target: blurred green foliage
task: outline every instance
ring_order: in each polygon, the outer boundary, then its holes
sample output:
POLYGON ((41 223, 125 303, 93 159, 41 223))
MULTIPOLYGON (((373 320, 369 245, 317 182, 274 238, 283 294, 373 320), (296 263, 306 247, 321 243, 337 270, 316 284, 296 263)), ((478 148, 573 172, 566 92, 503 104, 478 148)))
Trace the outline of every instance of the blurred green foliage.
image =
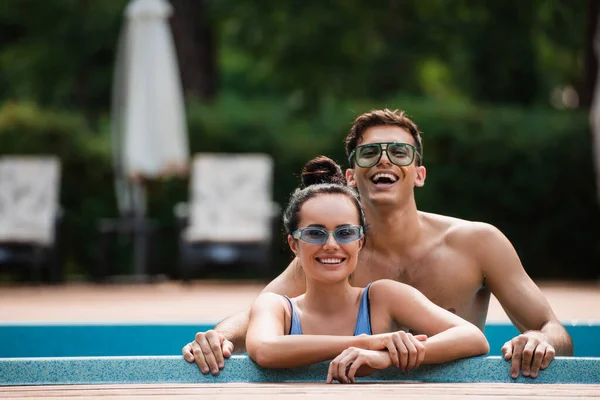
MULTIPOLYGON (((584 83, 583 62, 587 10, 580 1, 550 0, 481 2, 476 0, 444 1, 392 0, 311 2, 295 0, 263 0, 259 6, 252 0, 204 0, 216 34, 222 88, 249 95, 281 95, 303 108, 313 110, 329 98, 386 98, 401 93, 446 99, 465 98, 478 102, 547 105, 552 88, 569 84, 579 88, 584 83)), ((85 111, 89 117, 108 111, 115 50, 126 0, 55 0, 51 1, 21 0, 0 2, 0 98, 33 100, 45 106, 71 107, 85 111)))
MULTIPOLYGON (((274 199, 284 206, 305 161, 322 153, 347 166, 342 142, 355 116, 372 108, 401 108, 410 113, 424 133, 427 184, 416 192, 420 210, 489 222, 499 227, 514 244, 533 277, 597 278, 600 261, 600 213, 595 197, 590 135, 586 108, 568 111, 551 108, 552 90, 569 85, 579 91, 586 87, 584 65, 588 12, 581 2, 554 0, 483 2, 473 0, 445 1, 394 0, 309 2, 296 0, 267 0, 257 3, 249 0, 203 0, 217 36, 220 93, 211 103, 188 98, 188 124, 192 152, 266 152, 276 159, 274 199)), ((58 154, 63 162, 61 203, 64 208, 69 272, 90 274, 97 257, 97 220, 117 216, 108 127, 113 65, 126 0, 0 1, 0 154, 58 154)), ((173 180, 149 184, 149 214, 160 220, 164 233, 157 253, 161 272, 172 273, 176 261, 177 239, 172 207, 188 197, 187 181, 173 180)), ((290 256, 282 237, 276 253, 278 270, 284 268, 290 256)))
MULTIPOLYGON (((356 111, 385 106, 409 109, 423 131, 425 162, 428 172, 426 187, 416 190, 420 210, 446 214, 466 219, 487 221, 499 227, 514 244, 530 274, 535 277, 574 278, 595 278, 600 257, 600 238, 597 231, 600 221, 600 212, 594 198, 594 181, 586 115, 580 112, 557 112, 539 109, 525 111, 517 107, 466 106, 452 108, 440 102, 408 98, 392 98, 383 104, 376 101, 349 101, 332 103, 310 119, 294 112, 277 98, 242 99, 232 94, 224 94, 212 105, 191 102, 188 112, 192 152, 268 152, 275 160, 275 200, 282 205, 299 182, 297 175, 307 160, 319 154, 327 154, 346 167, 343 141, 356 111)), ((41 110, 27 104, 8 103, 0 111, 0 138, 4 153, 57 153, 63 161, 61 202, 66 211, 66 228, 71 272, 89 274, 96 257, 97 223, 99 219, 116 216, 108 136, 90 133, 82 119, 66 113, 41 110)), ((153 182, 149 187, 150 215, 159 219, 165 233, 158 254, 161 273, 174 274, 176 259, 176 233, 172 209, 176 203, 187 199, 186 181, 153 182)), ((290 255, 282 235, 275 253, 278 270, 287 265, 290 255)))

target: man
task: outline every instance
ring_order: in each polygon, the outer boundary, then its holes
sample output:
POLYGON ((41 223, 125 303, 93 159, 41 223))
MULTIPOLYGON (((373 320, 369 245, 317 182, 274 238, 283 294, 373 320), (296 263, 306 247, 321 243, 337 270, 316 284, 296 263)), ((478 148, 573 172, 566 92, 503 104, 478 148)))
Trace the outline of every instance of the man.
MULTIPOLYGON (((471 322, 483 330, 491 292, 495 295, 521 334, 504 344, 502 349, 505 359, 511 359, 510 375, 515 379, 521 370, 523 376, 537 377, 540 369, 545 369, 556 355, 572 355, 572 341, 567 332, 557 319, 545 297, 525 271, 513 246, 499 230, 488 224, 417 211, 413 188, 423 186, 426 178, 421 137, 417 126, 400 111, 392 111, 385 109, 368 112, 356 118, 346 139, 346 148, 351 168, 346 171, 347 184, 359 191, 370 229, 369 237, 359 256, 358 266, 352 278, 352 285, 362 287, 378 279, 393 279, 413 286, 435 303, 471 322)), ((244 352, 245 338, 249 315, 247 310, 220 322, 212 331, 196 333, 196 339, 181 350, 187 362, 196 362, 203 373, 217 374, 233 351, 244 352)), ((263 290, 293 297, 306 291, 301 265, 295 260, 263 290)))

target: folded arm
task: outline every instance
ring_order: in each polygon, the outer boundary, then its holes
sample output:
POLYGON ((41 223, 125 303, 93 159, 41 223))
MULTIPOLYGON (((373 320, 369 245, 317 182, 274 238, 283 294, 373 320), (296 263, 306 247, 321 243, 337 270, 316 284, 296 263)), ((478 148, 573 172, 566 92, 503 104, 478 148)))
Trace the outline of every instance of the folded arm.
POLYGON ((390 316, 400 325, 428 336, 427 340, 423 343, 425 347, 425 356, 422 362, 427 364, 440 363, 462 358, 486 354, 489 350, 489 345, 484 335, 476 326, 452 313, 436 305, 415 288, 395 281, 387 280, 382 280, 373 283, 371 289, 372 304, 385 307, 390 316))
MULTIPOLYGON (((197 333, 194 340, 183 347, 182 352, 184 359, 189 362, 195 362, 203 373, 212 372, 215 376, 224 366, 224 358, 228 358, 233 353, 244 353, 246 349, 245 344, 250 312, 250 308, 223 320, 212 330, 197 333)), ((286 270, 264 288, 262 292, 271 292, 293 296, 297 296, 305 291, 305 284, 302 270, 296 258, 290 264, 286 270)))
POLYGON ((286 300, 281 296, 271 293, 262 293, 253 304, 250 314, 250 320, 246 340, 246 346, 250 357, 262 367, 271 368, 291 368, 309 365, 332 359, 351 346, 368 348, 370 341, 370 337, 365 335, 357 336, 303 335, 286 335, 286 300))

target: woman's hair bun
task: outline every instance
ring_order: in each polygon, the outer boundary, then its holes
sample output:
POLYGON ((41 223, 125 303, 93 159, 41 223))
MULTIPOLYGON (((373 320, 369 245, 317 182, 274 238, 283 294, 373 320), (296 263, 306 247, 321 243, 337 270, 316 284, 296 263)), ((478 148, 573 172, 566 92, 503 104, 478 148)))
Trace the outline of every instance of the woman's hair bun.
POLYGON ((333 160, 325 156, 318 156, 307 163, 303 169, 301 177, 303 187, 305 187, 316 184, 335 184, 346 185, 346 180, 340 166, 333 160))

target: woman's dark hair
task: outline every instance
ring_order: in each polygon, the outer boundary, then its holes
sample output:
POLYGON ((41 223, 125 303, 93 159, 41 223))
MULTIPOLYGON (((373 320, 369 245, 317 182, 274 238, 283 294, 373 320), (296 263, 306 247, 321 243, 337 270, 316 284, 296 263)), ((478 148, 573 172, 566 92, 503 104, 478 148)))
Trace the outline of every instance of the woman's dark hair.
POLYGON ((336 162, 325 156, 318 156, 307 163, 302 171, 301 180, 302 184, 292 194, 283 215, 283 222, 286 233, 290 234, 298 229, 299 219, 299 215, 302 205, 308 200, 321 194, 341 194, 346 196, 353 201, 359 217, 359 223, 366 235, 367 229, 363 208, 358 197, 357 193, 346 185, 346 180, 340 167, 336 162))

